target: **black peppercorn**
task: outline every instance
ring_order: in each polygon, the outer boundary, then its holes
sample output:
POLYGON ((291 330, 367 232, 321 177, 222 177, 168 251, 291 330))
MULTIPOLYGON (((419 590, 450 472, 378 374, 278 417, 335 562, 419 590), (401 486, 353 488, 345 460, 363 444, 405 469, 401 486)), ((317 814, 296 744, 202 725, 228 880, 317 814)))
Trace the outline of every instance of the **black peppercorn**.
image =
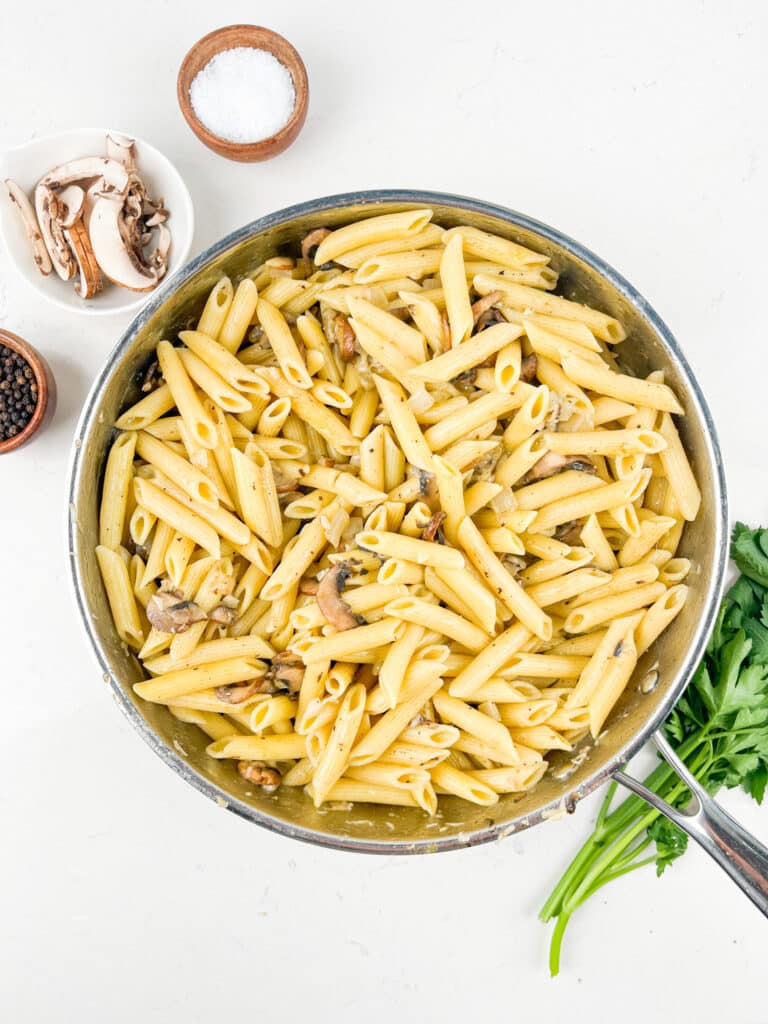
POLYGON ((21 355, 4 345, 0 344, 0 442, 8 440, 23 431, 33 416, 38 400, 38 387, 32 369, 21 355))

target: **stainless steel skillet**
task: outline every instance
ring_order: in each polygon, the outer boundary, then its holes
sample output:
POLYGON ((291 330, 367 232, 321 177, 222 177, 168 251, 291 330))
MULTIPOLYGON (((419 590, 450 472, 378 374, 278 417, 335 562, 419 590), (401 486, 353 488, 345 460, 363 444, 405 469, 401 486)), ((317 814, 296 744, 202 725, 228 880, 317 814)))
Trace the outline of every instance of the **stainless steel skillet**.
MULTIPOLYGON (((311 201, 262 217, 221 240, 182 269, 153 296, 120 339, 90 392, 78 428, 71 470, 69 518, 70 565, 78 607, 104 677, 125 714, 153 750, 184 779, 213 800, 250 821, 290 837, 338 849, 389 854, 423 853, 454 849, 497 839, 574 809, 580 800, 612 776, 638 790, 619 770, 656 730, 685 686, 702 653, 721 595, 727 556, 727 508, 722 460, 712 419, 700 389, 673 336, 644 298, 604 261, 559 232, 513 211, 469 198, 412 190, 386 190, 338 195, 311 201), (635 678, 597 745, 582 744, 574 756, 555 755, 552 772, 530 793, 502 798, 492 809, 479 808, 443 798, 440 815, 432 821, 416 810, 358 806, 352 811, 315 809, 300 790, 283 790, 271 796, 253 792, 228 764, 205 757, 206 740, 195 727, 178 722, 162 706, 142 704, 132 693, 131 684, 142 677, 137 661, 122 648, 115 634, 93 554, 97 533, 97 499, 114 419, 138 395, 135 378, 159 340, 193 324, 211 287, 223 273, 236 278, 266 258, 294 245, 311 227, 340 225, 358 217, 422 206, 434 208, 434 220, 447 226, 463 223, 501 234, 550 255, 566 296, 589 303, 622 319, 629 336, 616 353, 628 371, 643 374, 661 367, 687 410, 680 430, 703 493, 703 514, 686 529, 680 553, 693 561, 690 601, 672 627, 642 659, 635 678), (657 666, 659 681, 651 693, 641 683, 657 666)), ((722 849, 733 841, 724 835, 735 823, 721 822, 718 848, 734 874, 733 861, 722 849)), ((697 826, 714 827, 698 819, 681 823, 701 842, 697 826)), ((756 858, 765 851, 744 849, 739 856, 756 858)), ((766 903, 765 868, 762 864, 762 901, 766 903)))

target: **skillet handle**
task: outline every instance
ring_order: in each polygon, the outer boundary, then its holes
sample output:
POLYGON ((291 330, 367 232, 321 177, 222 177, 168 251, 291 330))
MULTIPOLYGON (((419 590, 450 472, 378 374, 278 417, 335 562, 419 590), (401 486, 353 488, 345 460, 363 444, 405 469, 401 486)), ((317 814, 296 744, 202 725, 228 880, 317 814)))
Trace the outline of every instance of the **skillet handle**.
POLYGON ((679 827, 708 853, 764 915, 768 918, 768 849, 743 828, 710 797, 676 754, 661 732, 657 731, 651 736, 660 753, 690 790, 691 800, 683 811, 673 807, 635 779, 618 770, 613 776, 616 781, 640 797, 679 827))

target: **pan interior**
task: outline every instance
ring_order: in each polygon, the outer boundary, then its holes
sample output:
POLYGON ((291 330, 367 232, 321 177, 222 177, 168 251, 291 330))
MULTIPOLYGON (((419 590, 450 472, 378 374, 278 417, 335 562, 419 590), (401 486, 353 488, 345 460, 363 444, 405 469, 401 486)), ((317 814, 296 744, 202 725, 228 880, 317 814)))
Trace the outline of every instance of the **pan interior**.
POLYGON ((260 824, 295 837, 334 846, 390 853, 430 851, 479 842, 523 828, 570 808, 628 758, 671 707, 698 658, 719 594, 725 559, 722 472, 717 444, 703 400, 669 333, 641 297, 599 260, 554 232, 519 215, 469 200, 415 193, 377 193, 321 200, 264 219, 231 236, 181 272, 133 323, 113 353, 85 408, 74 455, 70 512, 71 561, 77 596, 85 624, 107 679, 127 714, 152 747, 184 777, 214 799, 260 824), (93 551, 98 535, 98 496, 114 420, 139 394, 136 380, 159 341, 195 324, 210 289, 224 273, 235 282, 265 258, 289 251, 315 226, 336 227, 359 217, 430 205, 436 222, 447 227, 465 223, 501 235, 550 256, 553 268, 560 274, 559 293, 618 317, 627 329, 628 339, 615 349, 622 367, 639 376, 661 368, 686 409, 679 429, 703 494, 702 515, 686 528, 679 553, 692 561, 689 601, 671 629, 646 654, 599 742, 583 741, 572 754, 554 754, 549 758, 552 769, 530 794, 502 797, 493 808, 482 808, 441 796, 439 815, 432 820, 418 810, 361 805, 316 810, 300 788, 284 788, 268 796, 248 786, 229 763, 210 759, 204 753, 208 740, 196 727, 179 722, 162 706, 143 703, 132 694, 132 684, 143 677, 138 661, 121 645, 114 630, 93 551), (651 692, 641 693, 640 682, 658 668, 658 683, 651 692))

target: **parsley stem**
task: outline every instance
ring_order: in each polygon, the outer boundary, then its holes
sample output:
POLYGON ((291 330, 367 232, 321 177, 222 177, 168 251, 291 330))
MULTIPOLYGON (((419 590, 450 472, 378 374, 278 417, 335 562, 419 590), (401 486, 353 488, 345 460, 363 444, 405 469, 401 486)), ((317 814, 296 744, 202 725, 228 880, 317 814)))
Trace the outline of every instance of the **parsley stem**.
POLYGON ((550 946, 549 963, 550 973, 551 977, 555 977, 559 973, 560 965, 560 954, 563 936, 570 917, 568 913, 560 913, 557 919, 550 946))
MULTIPOLYGON (((603 884, 602 877, 607 881, 632 868, 631 863, 642 847, 630 849, 635 841, 661 813, 651 808, 639 797, 630 796, 610 816, 598 820, 599 826, 571 863, 542 910, 540 917, 546 921, 563 912, 569 916, 589 895, 603 884)), ((678 778, 669 766, 663 762, 646 778, 646 784, 669 802, 673 803, 687 793, 687 787, 678 778)), ((702 733, 689 738, 679 749, 696 776, 710 762, 706 749, 696 750, 703 738, 702 733)), ((606 807, 613 794, 609 791, 600 810, 606 807)))

